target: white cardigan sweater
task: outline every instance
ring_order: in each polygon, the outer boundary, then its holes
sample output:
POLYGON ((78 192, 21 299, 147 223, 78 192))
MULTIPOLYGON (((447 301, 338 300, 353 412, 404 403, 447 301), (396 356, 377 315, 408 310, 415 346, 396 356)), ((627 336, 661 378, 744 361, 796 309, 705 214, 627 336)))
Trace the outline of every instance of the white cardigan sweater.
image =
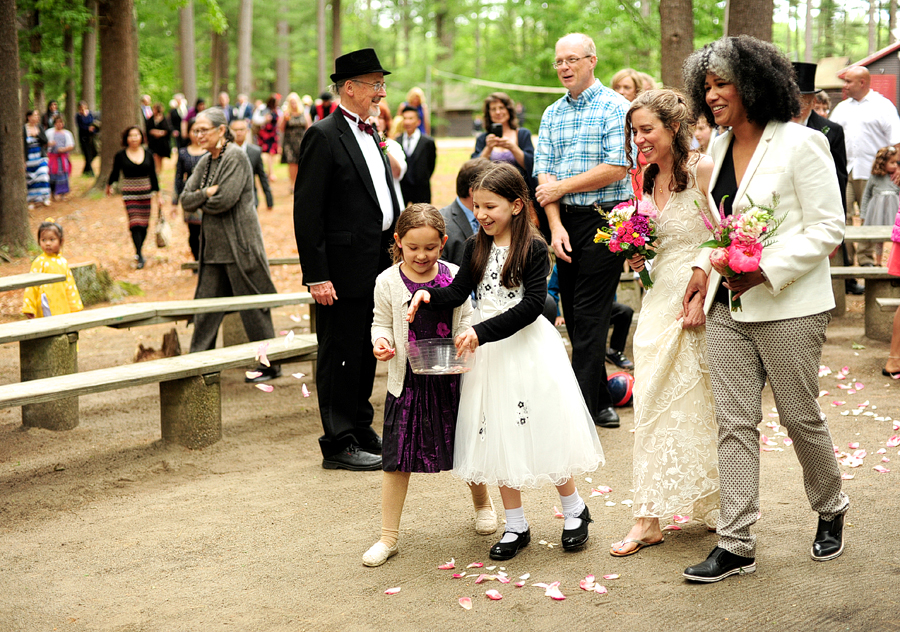
MULTIPOLYGON (((401 396, 406 372, 407 356, 405 343, 408 339, 409 325, 405 318, 412 296, 402 279, 399 270, 400 264, 395 264, 380 274, 377 279, 374 296, 374 315, 371 336, 373 345, 378 338, 385 338, 396 351, 395 356, 389 361, 387 391, 396 397, 401 396)), ((472 312, 471 301, 467 300, 453 311, 453 336, 460 334, 470 326, 472 312)), ((442 260, 454 277, 458 271, 458 266, 442 260)))

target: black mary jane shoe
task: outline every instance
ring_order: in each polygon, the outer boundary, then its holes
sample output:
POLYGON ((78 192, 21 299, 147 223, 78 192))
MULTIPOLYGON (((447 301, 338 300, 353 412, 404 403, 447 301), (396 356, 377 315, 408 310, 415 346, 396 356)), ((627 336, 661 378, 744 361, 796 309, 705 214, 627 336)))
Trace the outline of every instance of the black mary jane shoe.
POLYGON ((530 543, 531 538, 530 527, 524 533, 506 532, 507 533, 512 533, 517 536, 514 541, 505 543, 499 542, 492 546, 489 553, 490 559, 502 561, 511 559, 517 555, 520 550, 524 548, 530 543))
POLYGON ((581 525, 575 529, 564 529, 562 533, 561 543, 564 550, 568 551, 575 550, 583 546, 587 541, 589 537, 588 528, 588 524, 593 522, 588 508, 585 504, 584 510, 576 517, 581 520, 581 525))
POLYGON ((819 517, 817 531, 811 551, 811 556, 814 561, 827 561, 836 558, 842 554, 844 548, 843 533, 844 515, 840 514, 828 522, 819 517))

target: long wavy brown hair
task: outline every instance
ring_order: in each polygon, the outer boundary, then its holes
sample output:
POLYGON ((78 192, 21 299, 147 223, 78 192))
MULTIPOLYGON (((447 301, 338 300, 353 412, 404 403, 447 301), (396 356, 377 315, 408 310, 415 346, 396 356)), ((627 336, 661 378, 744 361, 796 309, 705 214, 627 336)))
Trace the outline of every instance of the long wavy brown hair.
MULTIPOLYGON (((634 131, 632 123, 632 114, 643 107, 656 116, 667 130, 673 134, 672 151, 674 156, 673 173, 670 189, 675 192, 683 191, 688 187, 690 174, 688 167, 692 134, 690 129, 692 118, 685 96, 675 90, 667 89, 644 91, 633 101, 626 115, 625 132, 626 153, 629 161, 629 169, 633 168, 635 161, 632 142, 634 131)), ((650 164, 644 170, 643 193, 652 194, 659 168, 656 164, 650 164)))
MULTIPOLYGON (((493 163, 472 185, 473 196, 480 190, 489 191, 513 203, 517 200, 521 200, 523 204, 522 212, 512 215, 510 223, 511 238, 509 253, 501 273, 502 286, 512 289, 521 285, 534 238, 544 240, 529 216, 533 213, 528 186, 519 171, 507 163, 493 163)), ((477 284, 482 280, 487 264, 493 240, 483 229, 479 229, 475 237, 475 243, 470 265, 473 281, 477 284)))

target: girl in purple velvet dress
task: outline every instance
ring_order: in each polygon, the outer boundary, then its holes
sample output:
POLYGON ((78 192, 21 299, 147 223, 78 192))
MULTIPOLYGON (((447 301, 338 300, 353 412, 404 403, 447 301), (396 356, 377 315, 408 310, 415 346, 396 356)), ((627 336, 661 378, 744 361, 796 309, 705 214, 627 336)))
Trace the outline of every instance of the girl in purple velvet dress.
MULTIPOLYGON (((394 237, 393 256, 395 265, 382 273, 376 281, 374 318, 372 329, 373 353, 378 360, 389 362, 387 392, 384 415, 383 443, 382 536, 363 556, 365 566, 378 566, 397 553, 400 520, 411 472, 431 473, 451 470, 460 390, 459 375, 422 375, 413 373, 407 358, 405 345, 406 341, 453 337, 468 328, 472 311, 469 301, 454 309, 428 311, 412 324, 407 322, 406 314, 412 295, 419 289, 449 286, 458 267, 438 259, 446 241, 445 224, 439 211, 429 204, 412 204, 400 216, 394 237)), ((497 529, 497 517, 485 485, 470 485, 476 513, 476 533, 492 534, 497 529)))

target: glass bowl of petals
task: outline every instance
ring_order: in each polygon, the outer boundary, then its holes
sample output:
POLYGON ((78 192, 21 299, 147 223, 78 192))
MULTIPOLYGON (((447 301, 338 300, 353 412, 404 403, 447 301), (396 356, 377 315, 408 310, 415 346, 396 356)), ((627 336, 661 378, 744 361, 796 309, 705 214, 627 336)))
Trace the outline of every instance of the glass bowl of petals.
POLYGON ((475 356, 474 352, 466 350, 459 354, 452 338, 412 340, 406 343, 407 354, 413 373, 427 375, 451 375, 469 372, 473 368, 475 356))

